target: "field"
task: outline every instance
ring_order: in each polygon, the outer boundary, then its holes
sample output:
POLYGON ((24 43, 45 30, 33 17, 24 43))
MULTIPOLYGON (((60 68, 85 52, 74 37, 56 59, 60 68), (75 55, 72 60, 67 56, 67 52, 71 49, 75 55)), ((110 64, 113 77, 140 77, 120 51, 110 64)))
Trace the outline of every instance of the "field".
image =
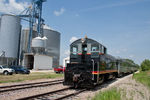
POLYGON ((6 75, 0 75, 0 83, 4 83, 15 82, 19 82, 27 80, 31 80, 42 79, 47 79, 52 78, 63 77, 63 74, 58 74, 46 72, 32 72, 32 73, 28 75, 26 74, 20 74, 6 75))
POLYGON ((149 87, 150 89, 150 70, 148 71, 140 71, 140 72, 133 75, 133 78, 137 81, 149 87))

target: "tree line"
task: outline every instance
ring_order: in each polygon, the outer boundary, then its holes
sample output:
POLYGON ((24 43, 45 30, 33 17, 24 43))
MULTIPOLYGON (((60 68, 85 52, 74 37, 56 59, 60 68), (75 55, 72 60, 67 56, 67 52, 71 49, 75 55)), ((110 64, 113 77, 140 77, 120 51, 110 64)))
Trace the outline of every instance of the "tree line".
POLYGON ((150 70, 150 60, 149 59, 145 59, 141 64, 140 66, 142 71, 145 71, 150 70))

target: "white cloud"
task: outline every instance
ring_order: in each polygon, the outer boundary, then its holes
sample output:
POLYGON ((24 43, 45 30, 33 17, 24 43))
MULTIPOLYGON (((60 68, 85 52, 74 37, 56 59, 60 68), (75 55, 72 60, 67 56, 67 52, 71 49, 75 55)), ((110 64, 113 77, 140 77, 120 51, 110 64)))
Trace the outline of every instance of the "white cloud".
POLYGON ((9 13, 18 14, 22 12, 25 8, 29 6, 29 3, 25 2, 16 2, 16 0, 8 0, 8 3, 7 0, 0 0, 0 12, 5 13, 9 13))
POLYGON ((55 10, 54 13, 54 15, 58 16, 62 15, 65 11, 65 10, 66 9, 62 8, 58 11, 55 10))
POLYGON ((71 43, 78 39, 77 37, 73 37, 70 39, 70 43, 71 43))

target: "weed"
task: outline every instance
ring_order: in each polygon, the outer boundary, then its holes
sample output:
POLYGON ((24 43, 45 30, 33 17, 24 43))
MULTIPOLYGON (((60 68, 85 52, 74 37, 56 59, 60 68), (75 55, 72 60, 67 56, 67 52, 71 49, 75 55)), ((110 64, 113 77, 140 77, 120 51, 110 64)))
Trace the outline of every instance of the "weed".
POLYGON ((112 89, 102 92, 100 92, 97 94, 95 96, 92 100, 121 100, 121 95, 119 90, 118 92, 116 88, 112 88, 112 89))
POLYGON ((137 81, 149 87, 150 89, 150 73, 149 75, 150 71, 140 71, 140 72, 133 75, 133 78, 137 81))

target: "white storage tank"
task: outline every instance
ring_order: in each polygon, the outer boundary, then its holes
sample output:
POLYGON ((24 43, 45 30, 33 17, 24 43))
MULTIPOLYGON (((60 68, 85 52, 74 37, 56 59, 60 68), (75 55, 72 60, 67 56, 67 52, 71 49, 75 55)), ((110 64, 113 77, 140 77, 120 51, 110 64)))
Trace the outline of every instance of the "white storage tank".
POLYGON ((44 28, 43 31, 43 35, 47 37, 45 51, 47 56, 48 55, 53 57, 53 67, 58 67, 59 66, 60 52, 60 33, 54 30, 53 30, 47 26, 42 27, 44 28))
POLYGON ((45 46, 44 41, 45 40, 40 37, 35 37, 37 38, 33 38, 32 41, 32 47, 37 47, 44 48, 45 46))
POLYGON ((37 53, 40 54, 45 54, 45 40, 44 39, 40 37, 35 37, 37 38, 33 38, 32 41, 32 51, 35 55, 37 53))
POLYGON ((19 54, 19 47, 20 35, 21 31, 20 18, 17 16, 5 14, 1 16, 1 21, 0 36, 0 53, 4 52, 3 51, 5 52, 5 56, 7 57, 18 58, 19 54))

